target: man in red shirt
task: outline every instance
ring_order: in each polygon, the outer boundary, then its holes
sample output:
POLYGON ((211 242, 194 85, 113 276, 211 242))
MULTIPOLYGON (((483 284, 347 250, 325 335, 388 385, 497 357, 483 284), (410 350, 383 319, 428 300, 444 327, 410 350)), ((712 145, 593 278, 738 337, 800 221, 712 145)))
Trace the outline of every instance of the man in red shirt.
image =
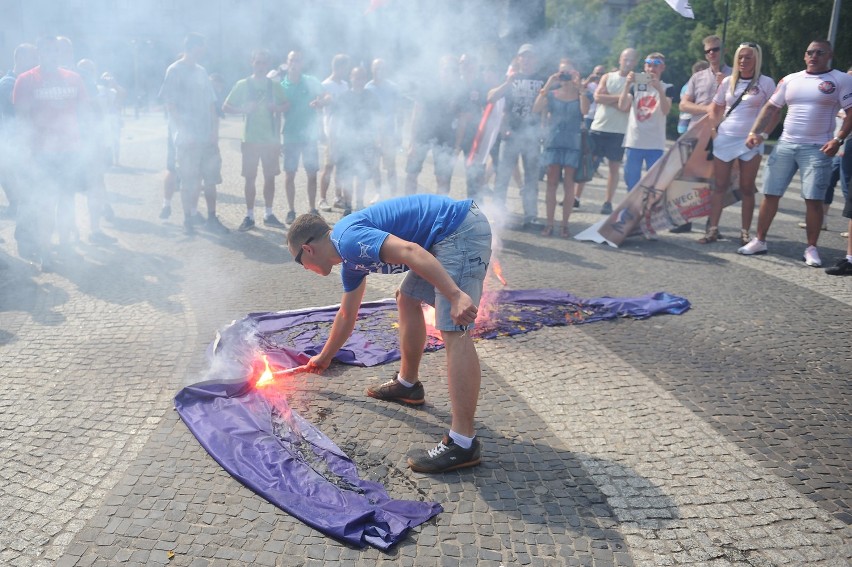
POLYGON ((58 233, 60 245, 67 251, 73 227, 74 192, 82 188, 82 162, 79 155, 80 135, 78 116, 81 104, 87 100, 85 84, 77 73, 60 67, 57 37, 46 37, 38 41, 39 65, 17 77, 13 93, 13 102, 26 148, 33 162, 27 189, 22 190, 22 208, 16 228, 16 237, 20 256, 41 264, 42 270, 49 270, 51 266, 49 254, 54 225, 58 233))

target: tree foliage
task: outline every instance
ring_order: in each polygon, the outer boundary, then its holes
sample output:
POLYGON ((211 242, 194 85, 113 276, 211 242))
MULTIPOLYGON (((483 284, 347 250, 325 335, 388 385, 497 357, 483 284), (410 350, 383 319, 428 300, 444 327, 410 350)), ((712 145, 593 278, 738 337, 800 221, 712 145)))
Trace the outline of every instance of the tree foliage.
MULTIPOLYGON (((662 0, 641 0, 625 17, 611 46, 609 58, 615 60, 622 49, 629 46, 637 47, 641 57, 652 51, 660 51, 666 55, 667 65, 665 80, 676 85, 683 85, 690 75, 692 63, 704 59, 701 41, 706 35, 715 34, 722 37, 726 30, 725 42, 727 47, 726 61, 730 64, 737 45, 744 41, 757 42, 762 46, 764 55, 763 73, 777 80, 786 75, 804 69, 804 52, 809 42, 819 38, 827 38, 833 7, 833 0, 811 0, 804 2, 797 0, 692 0, 691 5, 695 14, 695 20, 685 18, 674 11, 662 0), (727 3, 728 9, 727 31, 724 20, 727 3)), ((852 36, 840 27, 836 38, 834 67, 845 71, 852 63, 852 36)), ((840 21, 848 20, 852 9, 852 2, 847 1, 840 14, 840 21)))

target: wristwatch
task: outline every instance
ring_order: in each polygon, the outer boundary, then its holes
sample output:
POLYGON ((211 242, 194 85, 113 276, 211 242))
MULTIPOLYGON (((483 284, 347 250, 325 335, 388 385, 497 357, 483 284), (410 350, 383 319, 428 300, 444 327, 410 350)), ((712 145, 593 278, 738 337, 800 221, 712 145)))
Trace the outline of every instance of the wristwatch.
POLYGON ((845 141, 845 139, 837 136, 832 139, 838 143, 838 145, 843 145, 845 141))
POLYGON ((757 136, 757 137, 761 138, 761 140, 765 141, 768 137, 769 136, 765 133, 762 133, 750 132, 749 135, 757 136))

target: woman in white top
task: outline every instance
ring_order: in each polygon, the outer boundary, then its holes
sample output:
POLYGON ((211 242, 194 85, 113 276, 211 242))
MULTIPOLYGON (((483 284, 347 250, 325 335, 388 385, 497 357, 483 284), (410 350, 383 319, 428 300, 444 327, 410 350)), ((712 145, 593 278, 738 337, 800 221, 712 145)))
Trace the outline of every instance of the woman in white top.
POLYGON ((717 133, 713 141, 714 171, 715 186, 711 196, 711 210, 706 234, 698 241, 704 245, 719 240, 719 224, 725 195, 730 183, 734 162, 739 160, 739 184, 742 202, 742 224, 740 239, 743 244, 747 244, 755 206, 756 179, 764 149, 763 143, 751 149, 745 145, 750 129, 763 106, 775 90, 775 82, 769 77, 761 75, 762 51, 758 44, 749 42, 740 44, 734 55, 735 64, 731 76, 725 78, 717 90, 709 116, 717 133))

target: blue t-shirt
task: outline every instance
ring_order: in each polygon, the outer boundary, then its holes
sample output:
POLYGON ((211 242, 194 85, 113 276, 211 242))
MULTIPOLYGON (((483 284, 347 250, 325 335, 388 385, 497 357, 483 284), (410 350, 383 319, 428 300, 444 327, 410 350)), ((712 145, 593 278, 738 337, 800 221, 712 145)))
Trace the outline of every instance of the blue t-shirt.
POLYGON ((398 238, 418 244, 427 250, 454 232, 465 218, 472 204, 472 200, 457 201, 445 196, 421 194, 386 200, 345 217, 335 224, 330 237, 332 243, 343 260, 342 269, 342 281, 345 292, 354 291, 369 272, 390 274, 403 272, 409 269, 406 265, 387 264, 380 259, 380 249, 388 235, 392 234, 398 238))

